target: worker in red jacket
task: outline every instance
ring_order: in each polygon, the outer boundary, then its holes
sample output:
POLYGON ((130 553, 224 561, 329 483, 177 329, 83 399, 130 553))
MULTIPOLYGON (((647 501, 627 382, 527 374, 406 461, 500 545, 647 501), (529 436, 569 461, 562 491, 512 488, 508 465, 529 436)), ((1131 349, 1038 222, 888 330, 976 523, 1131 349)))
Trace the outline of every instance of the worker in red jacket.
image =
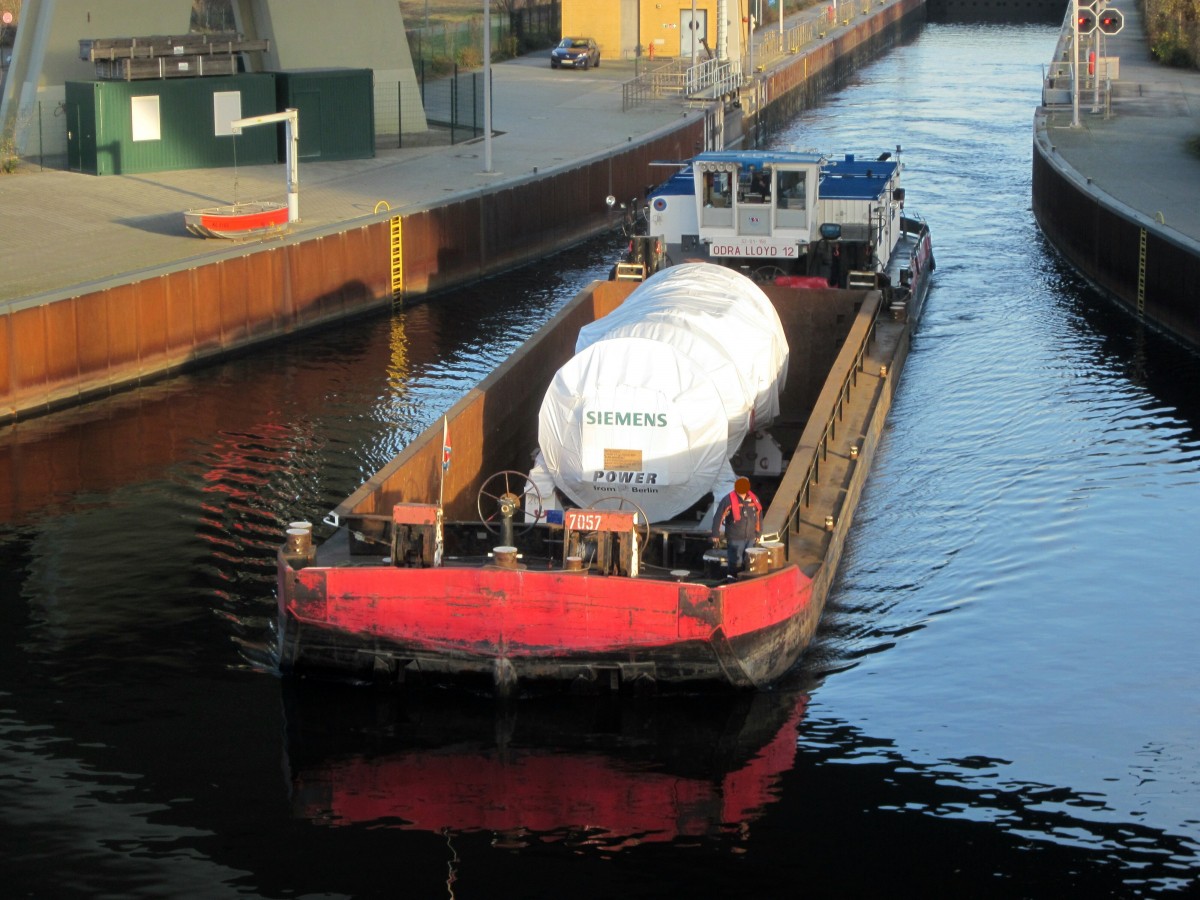
POLYGON ((725 525, 727 568, 727 580, 733 580, 742 567, 745 551, 757 541, 762 531, 762 506, 757 497, 751 492, 749 478, 738 477, 732 492, 721 499, 715 512, 712 528, 712 540, 715 545, 719 544, 720 529, 725 525), (726 518, 731 520, 726 525, 726 518))

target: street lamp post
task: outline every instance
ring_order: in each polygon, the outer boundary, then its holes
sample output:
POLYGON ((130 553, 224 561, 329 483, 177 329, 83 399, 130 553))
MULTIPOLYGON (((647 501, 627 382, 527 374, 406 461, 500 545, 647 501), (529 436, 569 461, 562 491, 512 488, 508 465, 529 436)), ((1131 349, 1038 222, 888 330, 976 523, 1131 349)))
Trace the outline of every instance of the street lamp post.
POLYGON ((1072 128, 1078 128, 1080 124, 1079 113, 1079 45, 1080 35, 1079 31, 1080 11, 1080 5, 1079 0, 1072 0, 1073 15, 1072 20, 1072 42, 1073 52, 1072 83, 1072 128))
POLYGON ((484 129, 485 133, 484 150, 484 172, 489 173, 493 172, 492 149, 492 108, 491 85, 491 41, 490 0, 484 0, 484 22, 483 47, 484 69, 484 129))

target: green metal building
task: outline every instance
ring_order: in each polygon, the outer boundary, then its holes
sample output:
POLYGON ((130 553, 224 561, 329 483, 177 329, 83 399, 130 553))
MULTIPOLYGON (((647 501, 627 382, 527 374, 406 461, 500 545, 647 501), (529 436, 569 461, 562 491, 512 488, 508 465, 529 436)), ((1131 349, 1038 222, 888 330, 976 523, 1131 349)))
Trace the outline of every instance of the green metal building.
POLYGON ((277 133, 283 126, 250 128, 235 136, 228 127, 233 119, 277 112, 275 76, 268 73, 212 77, 72 82, 66 83, 66 112, 68 123, 68 166, 73 170, 95 175, 129 174, 195 168, 210 168, 278 163, 281 158, 277 133))
MULTIPOLYGON (((372 158, 375 154, 373 72, 369 69, 334 68, 279 71, 275 72, 277 105, 279 109, 296 108, 299 114, 299 152, 301 160, 338 160, 372 158)), ((285 156, 281 145, 280 156, 285 156)))

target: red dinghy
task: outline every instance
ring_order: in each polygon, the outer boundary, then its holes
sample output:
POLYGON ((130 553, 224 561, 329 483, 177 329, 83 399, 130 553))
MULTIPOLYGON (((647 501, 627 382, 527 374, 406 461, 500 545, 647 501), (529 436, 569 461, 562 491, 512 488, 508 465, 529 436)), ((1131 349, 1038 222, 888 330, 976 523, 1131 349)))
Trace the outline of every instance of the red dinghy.
POLYGON ((298 178, 298 111, 290 108, 282 112, 238 119, 230 122, 233 134, 240 134, 243 128, 266 124, 285 123, 285 138, 288 200, 284 202, 266 201, 253 201, 185 212, 185 224, 189 231, 201 237, 242 238, 271 235, 284 232, 290 222, 299 221, 298 178))
POLYGON ((235 239, 271 235, 281 233, 287 229, 289 217, 288 205, 284 202, 254 201, 219 207, 213 207, 185 212, 185 223, 188 231, 200 237, 227 238, 235 239))

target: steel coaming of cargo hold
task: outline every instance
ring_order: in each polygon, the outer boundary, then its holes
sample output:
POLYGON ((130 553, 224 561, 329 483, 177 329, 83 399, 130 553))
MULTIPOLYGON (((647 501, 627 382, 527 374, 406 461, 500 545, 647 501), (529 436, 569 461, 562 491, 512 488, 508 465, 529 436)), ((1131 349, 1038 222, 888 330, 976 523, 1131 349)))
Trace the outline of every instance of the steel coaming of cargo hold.
MULTIPOLYGON (((928 228, 898 212, 903 196, 893 194, 898 224, 880 245, 858 240, 849 220, 816 224, 817 243, 836 245, 863 269, 848 268, 836 287, 793 269, 760 285, 731 267, 682 260, 642 282, 617 278, 588 285, 516 352, 326 517, 320 526, 294 522, 278 555, 279 660, 284 673, 317 672, 401 683, 450 682, 513 694, 544 688, 764 687, 793 667, 815 633, 927 291, 933 262, 928 228), (713 509, 739 476, 748 477, 763 506, 763 534, 737 573, 725 572, 725 553, 710 540, 713 509), (760 306, 758 326, 739 321, 747 306, 760 306), (753 328, 772 333, 758 343, 744 337, 753 328)), ((808 245, 798 259, 824 252, 808 245)))

